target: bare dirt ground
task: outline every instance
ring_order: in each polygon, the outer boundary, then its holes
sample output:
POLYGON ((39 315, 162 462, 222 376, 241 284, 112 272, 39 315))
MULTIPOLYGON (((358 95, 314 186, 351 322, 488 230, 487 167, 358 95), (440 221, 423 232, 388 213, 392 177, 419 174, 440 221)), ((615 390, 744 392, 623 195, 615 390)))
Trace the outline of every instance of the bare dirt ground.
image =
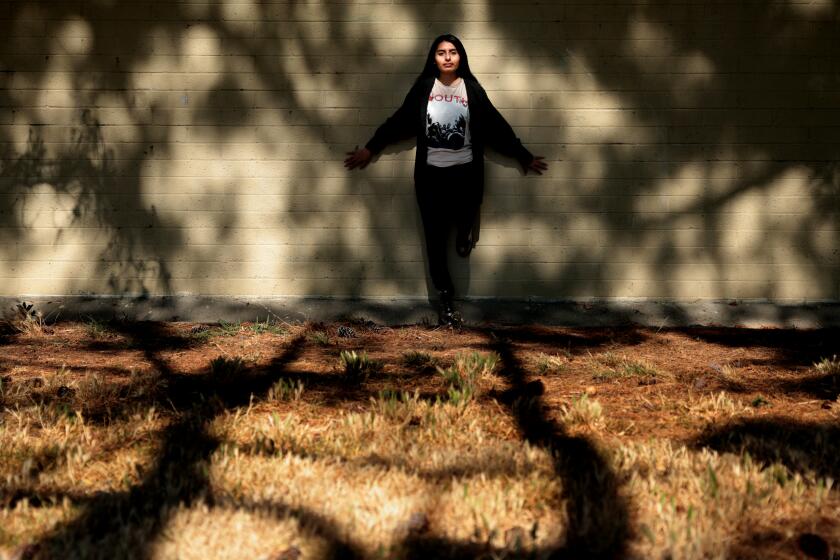
POLYGON ((464 558, 624 557, 637 558, 840 558, 840 339, 838 331, 612 328, 585 329, 482 326, 453 330, 423 326, 388 327, 360 321, 331 324, 272 324, 103 323, 93 321, 42 326, 6 325, 0 340, 0 558, 70 557, 207 558, 464 558))

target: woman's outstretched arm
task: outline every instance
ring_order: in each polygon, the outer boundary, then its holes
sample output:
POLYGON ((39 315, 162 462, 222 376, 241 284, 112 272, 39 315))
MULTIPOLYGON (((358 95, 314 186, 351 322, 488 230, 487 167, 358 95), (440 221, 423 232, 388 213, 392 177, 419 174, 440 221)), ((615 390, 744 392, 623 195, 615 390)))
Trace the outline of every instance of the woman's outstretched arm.
POLYGON ((512 157, 518 161, 527 175, 529 170, 541 175, 549 167, 542 156, 535 156, 524 147, 512 128, 491 102, 483 88, 481 93, 485 96, 487 111, 487 143, 501 154, 512 157))
POLYGON ((347 157, 344 161, 344 165, 350 170, 357 168, 363 169, 369 164, 373 156, 382 151, 387 145, 416 136, 417 116, 419 112, 419 102, 418 98, 419 84, 415 84, 408 93, 399 109, 376 130, 373 136, 367 143, 364 148, 359 149, 358 145, 353 151, 347 153, 347 157))

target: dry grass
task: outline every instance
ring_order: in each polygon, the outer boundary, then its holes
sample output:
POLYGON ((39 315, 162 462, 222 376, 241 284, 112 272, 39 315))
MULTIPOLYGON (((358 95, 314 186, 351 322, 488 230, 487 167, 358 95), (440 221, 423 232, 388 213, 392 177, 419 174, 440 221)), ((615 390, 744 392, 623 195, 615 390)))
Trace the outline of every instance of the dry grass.
POLYGON ((521 442, 510 441, 493 434, 483 411, 476 405, 433 404, 406 393, 398 398, 389 394, 372 400, 364 411, 343 414, 313 429, 298 411, 285 414, 252 414, 234 423, 227 419, 213 425, 225 443, 214 456, 210 479, 214 494, 241 501, 281 502, 295 510, 316 511, 330 519, 342 538, 373 556, 377 550, 397 550, 408 533, 407 521, 414 515, 426 516, 434 533, 447 539, 470 540, 477 535, 497 546, 503 546, 504 532, 526 521, 544 527, 546 532, 538 531, 536 547, 557 539, 558 521, 554 512, 561 492, 553 473, 550 454, 521 442))
POLYGON ((706 421, 714 421, 744 415, 749 415, 754 412, 749 406, 743 403, 735 397, 729 395, 725 392, 721 391, 713 394, 703 395, 699 397, 690 397, 681 405, 688 414, 696 418, 700 418, 706 421))
POLYGON ((537 373, 542 374, 558 374, 567 369, 571 357, 568 352, 557 354, 550 354, 543 352, 539 352, 534 357, 534 361, 537 373))
POLYGON ((653 384, 671 378, 668 374, 662 371, 646 360, 632 358, 625 355, 619 355, 610 351, 596 356, 590 356, 590 366, 593 372, 593 380, 600 382, 611 382, 626 379, 632 379, 641 385, 653 384))
POLYGON ((751 460, 749 455, 718 454, 707 449, 698 450, 661 441, 618 447, 614 454, 615 468, 629 477, 626 488, 639 510, 638 521, 642 538, 633 546, 642 557, 660 557, 664 551, 673 558, 725 558, 729 556, 736 537, 740 533, 766 527, 791 531, 796 530, 786 525, 786 520, 801 515, 807 519, 821 512, 829 513, 833 508, 824 509, 825 499, 834 481, 790 472, 781 464, 761 465, 751 460))
POLYGON ((604 423, 604 418, 601 403, 594 399, 591 400, 587 392, 577 397, 573 397, 568 405, 562 405, 560 409, 560 417, 566 425, 572 426, 601 427, 604 423))
POLYGON ((45 321, 41 312, 37 309, 33 303, 23 301, 19 301, 13 309, 11 318, 3 321, 4 325, 0 325, 4 330, 9 330, 30 336, 38 336, 44 334, 45 326, 45 321))
MULTIPOLYGON (((423 328, 369 332, 357 325, 358 337, 324 342, 312 326, 227 326, 230 331, 197 338, 190 327, 148 335, 119 332, 104 338, 83 324, 73 328, 98 344, 52 335, 19 335, 30 363, 14 362, 13 345, 7 345, 0 395, 0 557, 167 558, 465 558, 543 558, 559 551, 575 558, 599 547, 617 557, 662 558, 795 557, 801 534, 815 535, 830 547, 840 546, 836 407, 798 393, 790 398, 768 386, 758 395, 672 385, 697 375, 656 360, 657 349, 570 353, 567 341, 553 348, 508 340, 480 331, 451 335, 423 328), (130 368, 111 363, 98 369, 87 359, 121 336, 133 343, 112 348, 130 368), (615 427, 647 418, 673 429, 655 436, 643 429, 632 435, 615 427), (595 395, 587 390, 594 373, 612 372, 595 395), (56 365, 46 345, 64 349, 65 365, 56 365), (152 338, 170 345, 156 350, 134 348, 152 338), (347 383, 346 364, 365 372, 347 383), (534 391, 532 376, 554 380, 534 391), (392 347, 404 335, 415 348, 392 347)), ((805 365, 783 378, 837 375, 834 359, 805 365)), ((722 374, 741 387, 746 372, 730 368, 722 374)))

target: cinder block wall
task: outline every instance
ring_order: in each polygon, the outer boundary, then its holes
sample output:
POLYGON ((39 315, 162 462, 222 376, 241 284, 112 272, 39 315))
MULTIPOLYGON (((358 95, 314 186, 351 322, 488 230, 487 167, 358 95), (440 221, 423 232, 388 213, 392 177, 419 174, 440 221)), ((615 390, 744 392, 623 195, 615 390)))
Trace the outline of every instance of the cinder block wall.
POLYGON ((459 291, 469 296, 575 298, 837 300, 840 290, 839 228, 840 59, 837 35, 838 7, 830 0, 734 1, 665 0, 558 2, 467 0, 455 3, 394 1, 43 1, 0 3, 0 295, 107 294, 281 296, 421 296, 427 293, 424 253, 412 182, 413 145, 396 145, 364 172, 347 173, 341 165, 345 152, 365 142, 379 123, 395 110, 420 69, 431 37, 450 30, 463 38, 475 73, 529 149, 547 158, 551 171, 542 177, 523 176, 508 159, 490 155, 480 243, 469 263, 452 256, 459 291))

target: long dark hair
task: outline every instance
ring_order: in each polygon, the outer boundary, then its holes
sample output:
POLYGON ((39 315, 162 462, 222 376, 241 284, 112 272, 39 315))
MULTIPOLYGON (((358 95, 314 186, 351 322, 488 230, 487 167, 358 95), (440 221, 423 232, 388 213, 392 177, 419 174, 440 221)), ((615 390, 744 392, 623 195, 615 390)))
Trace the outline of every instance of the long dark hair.
POLYGON ((435 54, 438 46, 442 42, 446 41, 452 43, 458 51, 460 58, 459 66, 456 72, 457 76, 477 81, 470 68, 466 51, 461 41, 455 36, 451 34, 443 34, 434 39, 430 47, 424 67, 421 73, 417 78, 417 82, 430 77, 438 77, 440 73, 435 60, 435 54))

